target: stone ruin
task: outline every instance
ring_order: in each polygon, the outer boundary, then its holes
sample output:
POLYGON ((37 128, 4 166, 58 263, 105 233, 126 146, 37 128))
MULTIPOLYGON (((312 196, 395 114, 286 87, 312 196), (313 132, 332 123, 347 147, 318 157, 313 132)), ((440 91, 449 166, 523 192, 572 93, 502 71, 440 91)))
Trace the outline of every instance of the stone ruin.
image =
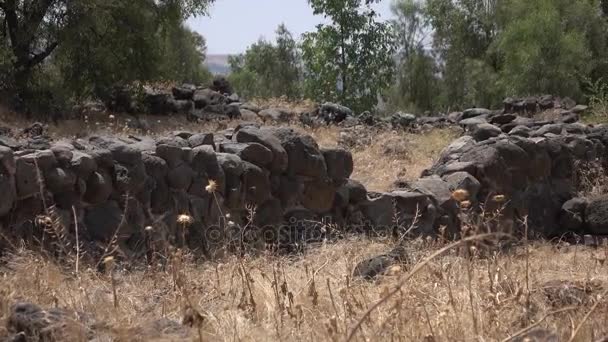
MULTIPOLYGON (((0 136, 0 185, 6 194, 0 202, 0 217, 6 230, 16 236, 29 239, 44 231, 36 217, 52 214, 52 220, 72 233, 78 225, 84 241, 103 243, 116 242, 125 250, 137 254, 150 239, 179 245, 186 243, 207 252, 240 234, 247 228, 248 240, 290 249, 305 242, 320 241, 339 231, 390 234, 411 230, 413 234, 433 235, 439 232, 458 238, 462 227, 462 204, 451 195, 460 189, 468 191, 467 210, 470 214, 500 209, 500 222, 490 228, 520 231, 524 220, 533 232, 548 238, 570 233, 608 234, 608 223, 603 210, 607 205, 599 198, 579 198, 582 187, 581 171, 592 167, 604 174, 607 161, 608 127, 579 124, 579 114, 587 109, 570 101, 552 97, 507 99, 503 110, 475 108, 433 119, 464 128, 465 134, 445 149, 437 162, 414 182, 396 182, 397 190, 383 193, 368 192, 363 185, 350 178, 353 168, 352 155, 345 149, 321 149, 311 137, 291 129, 244 123, 236 128, 216 133, 178 132, 164 138, 136 137, 124 138, 96 136, 68 141, 52 141, 42 135, 44 128, 37 124, 27 130, 28 140, 21 143, 4 135, 0 136), (187 231, 177 223, 179 215, 191 216, 187 231), (553 118, 535 117, 538 112, 553 109, 553 118), (214 191, 208 192, 210 182, 214 191)), ((173 99, 196 102, 203 93, 211 96, 230 91, 229 85, 217 81, 216 90, 189 87, 173 88, 173 99)), ((327 103, 320 106, 312 119, 352 121, 352 111, 343 106, 327 103)), ((287 120, 287 114, 279 110, 250 108, 276 121, 287 120)), ((213 105, 205 99, 203 111, 208 112, 213 105)), ((249 106, 235 102, 240 113, 249 106)), ((418 123, 431 121, 423 117, 414 119, 418 123)), ((364 122, 357 121, 356 128, 366 127, 364 122)))
POLYGON ((78 225, 81 240, 104 245, 113 241, 124 250, 137 254, 149 239, 211 251, 215 244, 224 243, 247 228, 250 241, 273 244, 289 249, 306 242, 323 240, 333 233, 329 227, 336 227, 336 231, 391 234, 412 228, 413 234, 434 235, 441 231, 457 238, 461 227, 461 203, 452 195, 455 190, 464 189, 469 193, 468 207, 471 212, 501 208, 501 227, 515 232, 525 219, 531 230, 548 238, 570 232, 608 234, 608 221, 605 214, 606 200, 599 198, 590 200, 577 198, 580 191, 579 169, 585 165, 605 166, 608 128, 587 126, 579 123, 545 125, 503 133, 499 127, 481 123, 446 148, 437 162, 417 180, 400 184, 400 189, 385 193, 368 192, 363 185, 349 178, 354 169, 351 153, 342 149, 321 149, 311 137, 288 128, 268 127, 246 124, 218 133, 177 132, 164 138, 121 138, 101 136, 40 144, 34 136, 27 144, 0 147, 0 186, 4 193, 0 206, 4 234, 30 239, 48 229, 39 218, 49 214, 71 235, 78 225), (190 216, 187 229, 178 224, 180 215, 190 216))

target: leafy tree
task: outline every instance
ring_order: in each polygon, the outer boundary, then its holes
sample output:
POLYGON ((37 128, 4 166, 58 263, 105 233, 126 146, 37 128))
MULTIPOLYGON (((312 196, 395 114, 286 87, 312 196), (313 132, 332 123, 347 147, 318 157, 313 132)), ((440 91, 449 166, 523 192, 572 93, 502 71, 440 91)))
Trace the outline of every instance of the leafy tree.
POLYGON ((277 29, 276 34, 277 34, 275 51, 277 64, 276 64, 274 77, 276 83, 277 89, 283 89, 283 94, 290 98, 296 98, 300 97, 301 92, 300 88, 301 78, 300 56, 297 44, 291 33, 283 23, 277 29))
POLYGON ((292 35, 282 23, 276 31, 277 35, 275 44, 262 39, 251 45, 243 55, 231 56, 229 63, 232 71, 230 78, 235 88, 240 95, 246 97, 278 97, 284 95, 290 98, 298 98, 300 94, 300 79, 301 75, 297 45, 292 35))
POLYGON ((159 78, 197 84, 208 83, 212 78, 210 72, 203 64, 206 57, 206 42, 204 37, 181 24, 176 26, 171 26, 161 32, 160 37, 160 44, 161 62, 159 78))
POLYGON ((496 77, 491 74, 497 73, 499 66, 499 61, 496 54, 490 49, 499 32, 498 17, 500 8, 498 0, 427 0, 426 11, 433 29, 433 45, 441 60, 442 88, 442 98, 449 101, 442 106, 454 105, 458 107, 464 107, 472 105, 479 105, 489 99, 471 97, 471 93, 483 94, 485 88, 493 88, 498 85, 488 83, 482 85, 469 77, 476 73, 479 66, 485 64, 484 68, 485 72, 489 72, 488 81, 496 77), (476 85, 480 85, 483 89, 472 89, 476 85))
POLYGON ((540 0, 532 2, 523 0, 511 0, 505 8, 504 29, 499 38, 497 45, 504 62, 501 72, 502 81, 509 93, 522 94, 534 94, 547 93, 582 98, 580 83, 581 76, 589 75, 600 62, 597 55, 603 55, 604 47, 594 39, 594 30, 599 29, 601 20, 598 2, 585 0, 540 0))
POLYGON ((391 101, 394 106, 410 111, 421 111, 430 110, 434 107, 438 90, 438 68, 435 60, 427 50, 425 44, 430 32, 430 24, 425 12, 424 4, 420 1, 412 0, 401 0, 393 3, 391 8, 395 18, 392 22, 396 35, 398 50, 397 80, 391 92, 391 101))
POLYGON ((389 86, 393 76, 394 63, 393 59, 395 40, 390 24, 376 21, 377 15, 370 6, 378 0, 308 0, 315 14, 326 16, 332 23, 318 25, 316 32, 305 33, 302 50, 305 73, 305 88, 307 96, 319 100, 338 101, 358 111, 368 110, 376 104, 378 94, 389 86))
MULTIPOLYGON (((64 45, 69 44, 87 43, 84 48, 90 50, 85 52, 101 52, 102 56, 94 56, 89 53, 80 58, 91 57, 99 61, 103 58, 111 56, 114 63, 127 63, 123 71, 133 73, 148 69, 155 60, 155 55, 150 59, 145 55, 154 50, 152 45, 157 27, 162 20, 182 21, 192 15, 203 14, 211 0, 162 0, 158 1, 142 0, 0 0, 0 15, 2 31, 8 38, 8 45, 11 55, 15 85, 21 95, 27 97, 32 74, 53 53, 64 45), (105 43, 96 48, 92 43, 105 43)), ((76 49, 75 44, 67 49, 76 49)), ((71 57, 77 57, 72 52, 71 57)))

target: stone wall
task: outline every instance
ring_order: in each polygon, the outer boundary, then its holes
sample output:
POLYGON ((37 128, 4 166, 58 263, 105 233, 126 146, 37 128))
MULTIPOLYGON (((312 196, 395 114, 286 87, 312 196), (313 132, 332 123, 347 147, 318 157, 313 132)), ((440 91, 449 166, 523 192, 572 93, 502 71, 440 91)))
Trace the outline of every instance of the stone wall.
POLYGON ((468 191, 467 210, 473 213, 500 209, 500 227, 514 231, 526 219, 530 228, 546 236, 555 236, 568 232, 608 232, 596 208, 604 208, 604 202, 588 206, 594 211, 591 228, 575 213, 587 210, 588 200, 579 200, 581 166, 593 164, 605 169, 608 128, 572 123, 534 125, 504 133, 504 128, 484 122, 469 127, 468 133, 455 141, 443 151, 439 160, 416 181, 402 183, 397 191, 369 194, 363 185, 349 178, 354 169, 351 153, 342 149, 321 149, 311 137, 288 128, 264 127, 248 124, 217 133, 176 132, 164 138, 137 137, 123 138, 98 136, 82 139, 51 142, 35 132, 30 140, 8 147, 0 145, 0 187, 4 195, 0 200, 0 215, 5 231, 26 239, 42 235, 50 221, 60 225, 70 237, 78 226, 81 240, 104 246, 113 240, 126 251, 141 252, 151 240, 180 245, 185 241, 191 247, 207 252, 227 243, 270 243, 288 248, 329 237, 336 231, 394 234, 410 230, 415 234, 434 234, 447 231, 455 238, 461 230, 462 204, 452 194, 461 189, 468 191))
POLYGON ((430 194, 439 210, 435 228, 444 225, 458 232, 459 202, 448 194, 459 189, 466 190, 470 195, 467 204, 473 212, 485 211, 489 213, 499 211, 502 228, 512 232, 522 228, 525 220, 529 228, 547 237, 559 236, 567 232, 592 233, 583 225, 566 225, 568 208, 563 207, 566 202, 578 196, 583 189, 581 185, 581 170, 591 166, 600 169, 600 174, 604 174, 607 160, 608 129, 604 127, 593 127, 577 123, 544 125, 535 129, 513 130, 508 134, 503 133, 498 127, 483 123, 472 128, 470 134, 457 139, 443 151, 438 161, 429 169, 425 171, 422 178, 407 185, 410 190, 430 194), (490 135, 481 131, 495 132, 490 135))
POLYGON ((349 206, 366 200, 366 188, 349 178, 354 168, 351 153, 340 149, 321 149, 311 137, 286 128, 260 127, 249 125, 214 134, 181 132, 159 139, 131 137, 127 139, 99 136, 71 141, 61 141, 44 144, 41 149, 30 148, 28 142, 14 149, 0 146, 0 186, 5 194, 0 201, 0 218, 16 235, 26 238, 41 233, 39 214, 44 218, 53 206, 51 219, 61 222, 66 231, 75 232, 74 207, 82 240, 105 244, 115 239, 124 250, 139 251, 148 236, 179 245, 184 234, 191 247, 208 249, 232 237, 230 230, 258 233, 246 238, 262 242, 293 244, 305 237, 318 240, 326 234, 322 225, 310 223, 326 220, 342 224, 349 215, 349 206), (180 215, 187 215, 187 228, 180 225, 180 215))

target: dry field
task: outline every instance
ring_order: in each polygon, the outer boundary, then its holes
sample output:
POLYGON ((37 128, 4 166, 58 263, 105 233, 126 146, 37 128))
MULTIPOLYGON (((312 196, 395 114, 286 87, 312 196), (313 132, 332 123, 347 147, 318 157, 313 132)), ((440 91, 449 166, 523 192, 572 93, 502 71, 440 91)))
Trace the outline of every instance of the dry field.
MULTIPOLYGON (((105 272, 97 272, 94 265, 76 263, 75 256, 60 263, 41 252, 33 251, 15 241, 0 263, 0 321, 6 321, 11 304, 21 300, 33 302, 45 308, 57 307, 85 314, 99 341, 277 341, 294 340, 317 341, 492 341, 515 340, 532 331, 547 329, 558 335, 560 341, 598 341, 608 334, 608 303, 606 299, 608 284, 608 245, 596 248, 548 242, 521 243, 508 250, 466 258, 442 241, 415 240, 409 242, 411 263, 392 268, 389 274, 371 282, 351 277, 356 262, 392 249, 393 241, 353 237, 342 240, 309 247, 303 255, 279 256, 262 252, 241 257, 229 256, 213 261, 196 260, 186 251, 173 251, 161 256, 166 261, 157 265, 116 265, 105 272)), ((437 130, 424 135, 387 132, 375 136, 372 143, 354 150, 355 170, 353 177, 374 190, 385 190, 397 179, 414 179, 456 135, 449 130, 437 130)), ((77 122, 50 128, 50 133, 57 137, 76 136, 75 132, 107 132, 132 134, 123 121, 109 119, 99 126, 77 122)), ((181 129, 207 131, 223 129, 216 124, 195 126, 185 121, 151 119, 155 126, 150 134, 158 134, 181 129)), ((336 146, 340 135, 339 129, 326 127, 309 131, 323 147, 336 146)), ((64 341, 87 341, 82 329, 65 329, 64 341)), ((0 342, 7 336, 4 322, 0 322, 0 342)))

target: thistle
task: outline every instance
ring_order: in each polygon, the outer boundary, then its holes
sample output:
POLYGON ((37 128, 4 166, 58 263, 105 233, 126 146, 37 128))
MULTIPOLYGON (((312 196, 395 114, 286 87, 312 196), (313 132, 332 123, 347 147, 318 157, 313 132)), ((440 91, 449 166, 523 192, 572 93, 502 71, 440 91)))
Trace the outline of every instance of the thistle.
POLYGON ((208 193, 212 194, 216 192, 218 187, 217 182, 213 180, 209 180, 209 182, 205 189, 208 193))
POLYGON ((452 193, 452 198, 458 202, 462 202, 468 200, 469 196, 470 196, 468 191, 463 189, 458 189, 453 192, 452 193))

